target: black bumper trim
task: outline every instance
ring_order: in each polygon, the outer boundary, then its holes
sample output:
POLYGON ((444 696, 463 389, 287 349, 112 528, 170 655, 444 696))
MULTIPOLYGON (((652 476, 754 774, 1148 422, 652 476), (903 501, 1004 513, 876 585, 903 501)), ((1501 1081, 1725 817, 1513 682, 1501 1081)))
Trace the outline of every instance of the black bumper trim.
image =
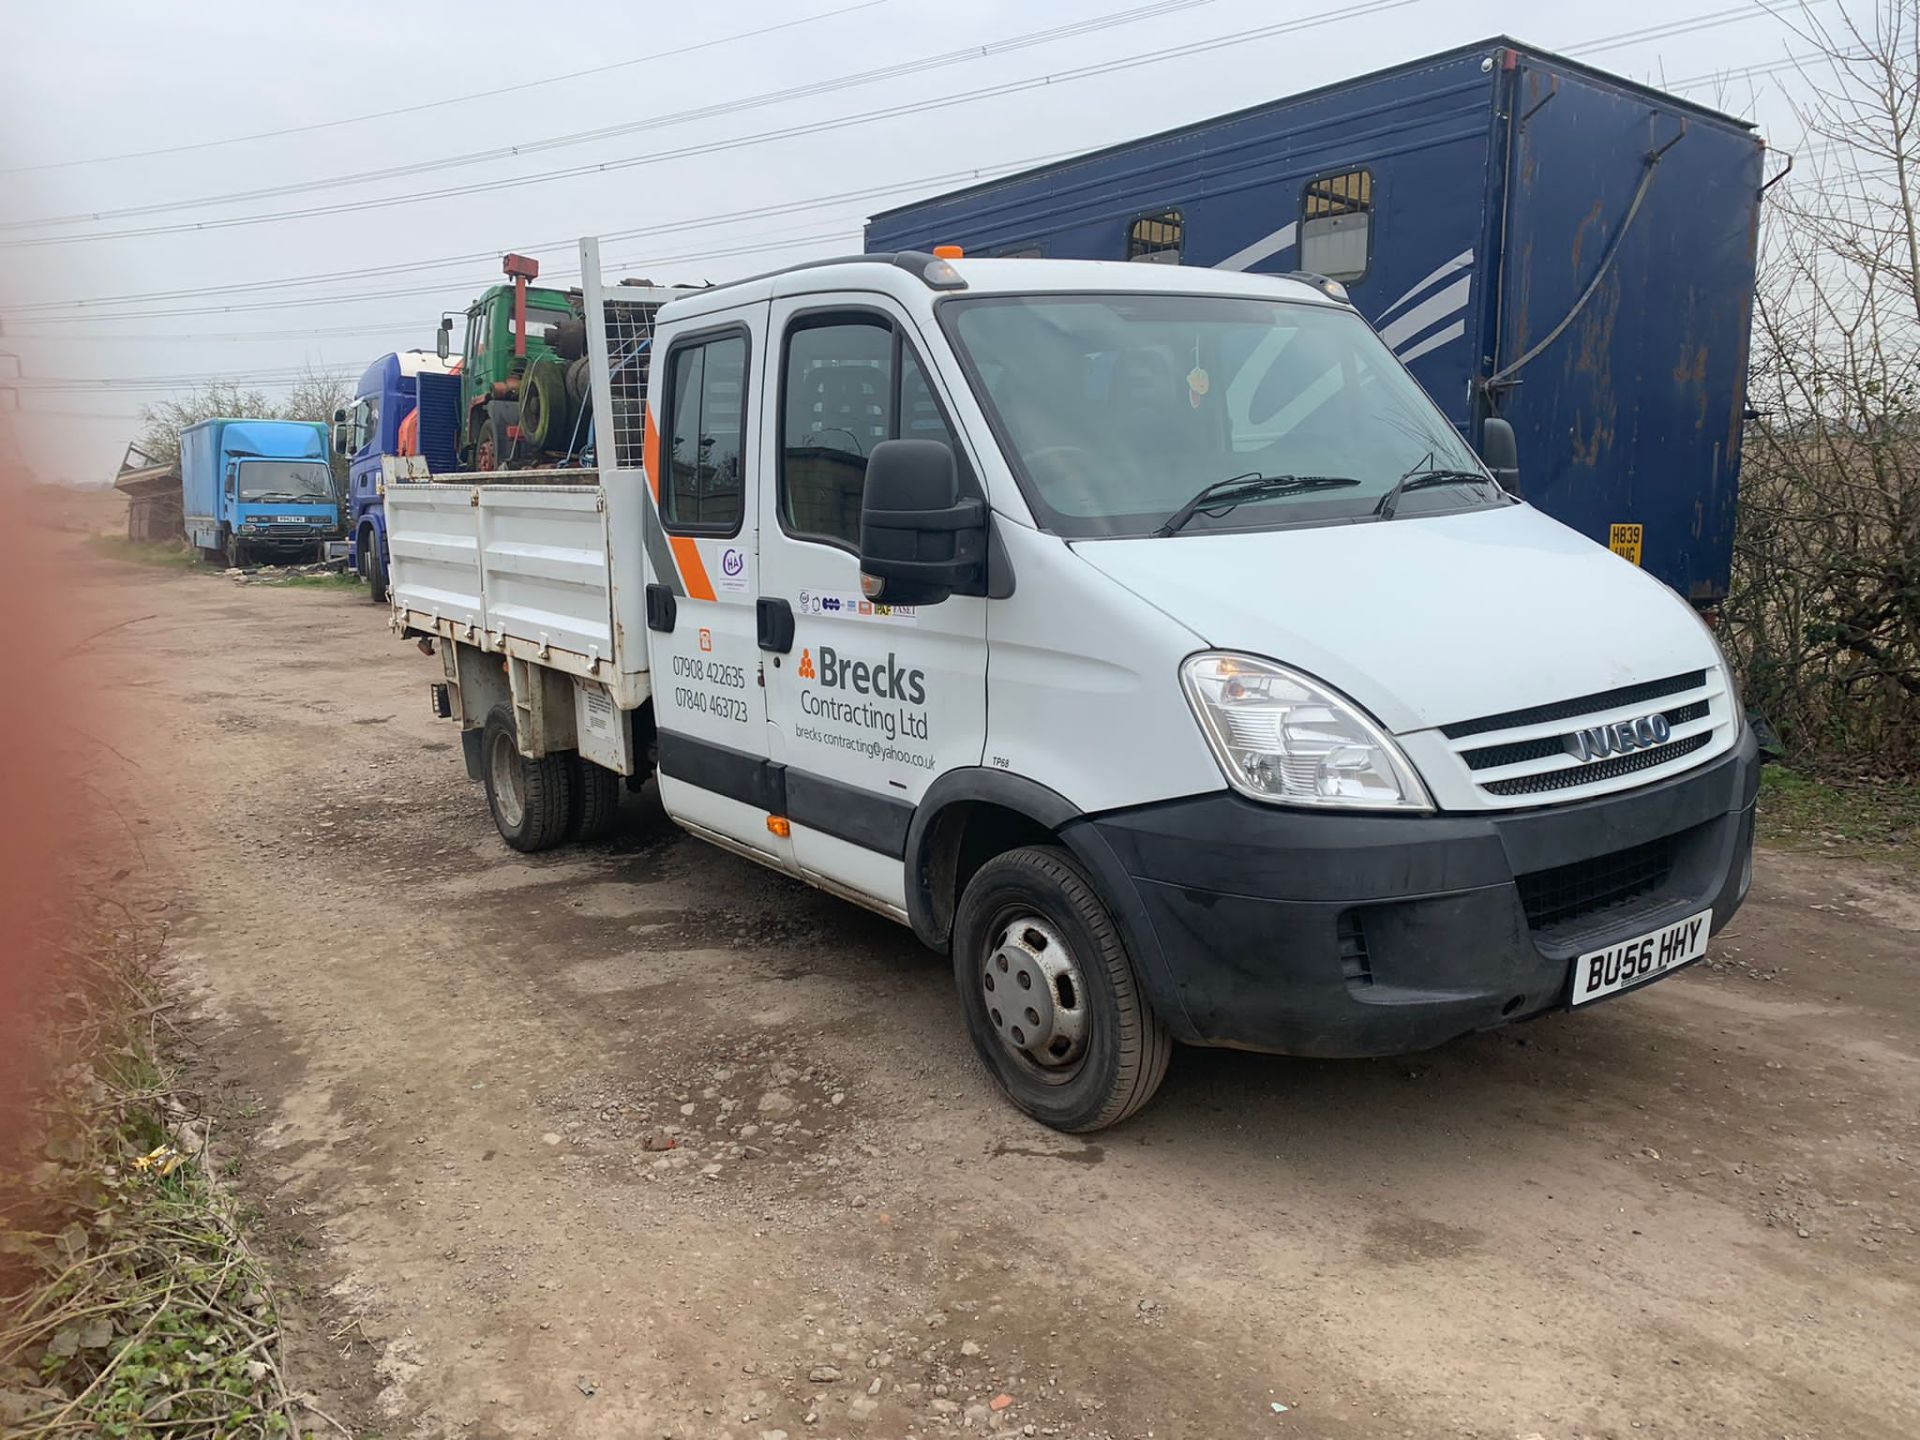
POLYGON ((1717 934, 1745 898, 1759 763, 1750 733, 1728 754, 1687 775, 1603 799, 1525 811, 1399 817, 1321 814, 1271 808, 1224 792, 1110 813, 1073 823, 1061 833, 1102 884, 1162 1019, 1185 1041, 1311 1055, 1339 1056, 1406 1053, 1565 1004, 1574 956, 1711 907, 1717 934), (1543 930, 1530 927, 1516 877, 1607 857, 1670 836, 1674 861, 1662 880, 1628 899, 1543 930), (1350 952, 1363 935, 1367 966, 1359 972, 1350 952))

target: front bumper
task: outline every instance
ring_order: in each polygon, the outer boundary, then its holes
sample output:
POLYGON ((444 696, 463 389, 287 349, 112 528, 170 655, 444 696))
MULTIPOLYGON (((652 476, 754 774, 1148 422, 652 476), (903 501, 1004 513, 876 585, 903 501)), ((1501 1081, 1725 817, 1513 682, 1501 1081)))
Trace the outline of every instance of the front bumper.
POLYGON ((1528 811, 1400 817, 1326 814, 1279 809, 1223 792, 1091 817, 1068 826, 1065 837, 1105 890, 1161 1018, 1187 1042, 1329 1057, 1407 1053, 1566 1005, 1574 957, 1712 907, 1714 934, 1730 920, 1750 886, 1758 747, 1747 732, 1732 752, 1694 772, 1617 796, 1528 811))

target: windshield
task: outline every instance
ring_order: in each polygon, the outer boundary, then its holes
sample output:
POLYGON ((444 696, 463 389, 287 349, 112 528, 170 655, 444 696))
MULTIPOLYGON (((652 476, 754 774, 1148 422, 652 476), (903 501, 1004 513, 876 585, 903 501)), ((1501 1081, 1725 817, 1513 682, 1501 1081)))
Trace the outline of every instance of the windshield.
MULTIPOLYGON (((1278 300, 1162 294, 1108 294, 957 298, 941 305, 942 324, 963 357, 1041 523, 1067 537, 1144 534, 1159 527, 1203 487, 1240 475, 1344 477, 1360 482, 1195 513, 1182 532, 1256 528, 1367 516, 1410 470, 1483 470, 1461 437, 1361 319, 1347 309, 1278 300)), ((1506 502, 1490 482, 1465 482, 1407 491, 1401 514, 1506 502)))
POLYGON ((311 461, 249 460, 242 463, 239 470, 239 498, 243 501, 270 499, 307 502, 324 502, 333 499, 331 472, 325 463, 311 461))

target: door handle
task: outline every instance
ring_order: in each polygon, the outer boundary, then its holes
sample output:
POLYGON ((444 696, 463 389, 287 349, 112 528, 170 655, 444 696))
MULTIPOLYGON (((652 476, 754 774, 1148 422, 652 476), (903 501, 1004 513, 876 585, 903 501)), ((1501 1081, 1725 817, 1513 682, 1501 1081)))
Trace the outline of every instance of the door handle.
POLYGON ((677 616, 676 598, 668 587, 659 583, 648 583, 645 588, 645 602, 646 622, 649 629, 663 633, 670 633, 674 630, 677 616))
POLYGON ((757 642, 760 649, 776 653, 790 653, 795 637, 795 621, 791 606, 784 598, 762 597, 756 600, 756 618, 757 642))

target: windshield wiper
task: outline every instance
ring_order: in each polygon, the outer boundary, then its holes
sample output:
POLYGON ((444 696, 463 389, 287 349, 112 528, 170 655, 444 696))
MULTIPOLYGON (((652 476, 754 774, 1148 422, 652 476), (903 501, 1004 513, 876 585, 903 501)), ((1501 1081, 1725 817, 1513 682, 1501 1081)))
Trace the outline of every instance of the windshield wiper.
POLYGON ((1413 490, 1447 484, 1470 482, 1491 486, 1499 493, 1504 493, 1496 481, 1482 471, 1459 468, 1427 467, 1423 463, 1406 472, 1389 491, 1383 495, 1374 512, 1383 521, 1392 519, 1402 495, 1413 490))
POLYGON ((1250 472, 1213 483, 1203 488, 1151 533, 1154 537, 1168 537, 1179 531, 1198 513, 1204 510, 1210 515, 1222 514, 1245 502, 1323 489, 1356 487, 1363 482, 1348 477, 1283 475, 1265 476, 1250 472))

